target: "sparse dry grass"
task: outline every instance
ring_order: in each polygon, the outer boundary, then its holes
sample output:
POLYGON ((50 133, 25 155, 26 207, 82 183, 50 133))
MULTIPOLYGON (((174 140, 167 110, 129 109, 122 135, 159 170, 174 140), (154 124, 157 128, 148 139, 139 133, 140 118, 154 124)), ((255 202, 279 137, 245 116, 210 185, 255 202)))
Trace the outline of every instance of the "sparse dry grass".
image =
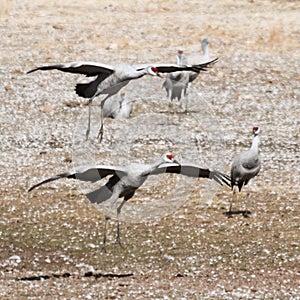
POLYGON ((0 5, 0 17, 6 15, 7 15, 7 14, 9 11, 11 7, 11 0, 1 0, 0 5))
MULTIPOLYGON (((111 222, 109 228, 110 240, 105 254, 101 251, 99 242, 102 238, 103 220, 94 210, 82 205, 78 201, 80 197, 62 193, 56 193, 48 200, 43 200, 45 207, 66 206, 68 209, 43 211, 37 194, 30 197, 31 206, 24 204, 18 206, 16 210, 10 212, 7 205, 1 208, 1 215, 11 217, 7 224, 1 224, 1 259, 5 261, 13 253, 22 257, 22 262, 18 264, 19 273, 13 272, 15 266, 9 265, 2 269, 6 275, 2 278, 6 280, 12 279, 10 286, 17 286, 24 283, 13 279, 35 276, 56 276, 49 282, 47 291, 38 289, 33 293, 35 297, 53 293, 51 286, 56 281, 63 285, 70 285, 72 281, 82 280, 89 281, 87 272, 92 270, 89 266, 98 271, 92 271, 95 277, 99 277, 95 283, 106 285, 105 274, 125 275, 124 279, 111 279, 112 286, 118 282, 123 286, 117 295, 128 294, 130 290, 135 290, 139 281, 142 294, 147 298, 146 286, 157 279, 162 285, 157 287, 156 297, 162 297, 170 286, 170 281, 176 281, 186 288, 193 286, 193 282, 198 281, 197 293, 203 296, 214 286, 214 276, 218 275, 218 285, 223 285, 229 293, 246 285, 252 289, 253 295, 265 285, 281 290, 279 284, 287 284, 291 289, 296 288, 295 283, 298 266, 299 247, 298 242, 298 216, 299 206, 294 200, 276 201, 277 195, 271 193, 255 194, 265 200, 258 208, 248 207, 256 215, 247 219, 237 217, 228 219, 221 213, 225 211, 220 202, 195 214, 194 208, 188 203, 174 216, 168 217, 155 224, 122 224, 122 234, 124 249, 114 245, 115 223, 111 222), (185 218, 175 217, 184 213, 185 218), (40 216, 31 213, 40 211, 40 216), (272 207, 267 206, 272 202, 272 207), (63 197, 64 203, 60 202, 63 197)), ((65 298, 80 292, 73 284, 72 291, 62 291, 65 298)), ((223 203, 227 207, 227 196, 223 203)))
MULTIPOLYGON (((121 1, 69 1, 25 1, 19 2, 23 12, 10 10, 13 2, 1 1, 0 13, 5 12, 6 22, 1 29, 3 45, 0 59, 1 99, 4 109, 0 113, 1 127, 6 128, 1 132, 0 241, 0 299, 157 299, 299 299, 299 184, 298 164, 299 156, 299 100, 299 34, 298 1, 292 1, 191 1, 187 6, 169 1, 121 1), (26 188, 42 179, 71 169, 81 154, 89 159, 91 150, 99 163, 103 159, 109 160, 112 149, 106 144, 101 149, 92 148, 78 154, 72 145, 74 128, 85 107, 67 107, 64 102, 71 103, 79 99, 71 92, 77 79, 73 76, 55 73, 24 75, 26 71, 40 64, 78 60, 91 60, 107 62, 122 60, 135 61, 168 61, 178 46, 184 46, 187 53, 200 50, 199 40, 205 36, 209 37, 212 55, 221 57, 217 65, 195 82, 193 96, 205 99, 218 118, 218 128, 224 132, 224 144, 219 151, 227 173, 233 154, 249 147, 250 139, 247 134, 254 121, 263 127, 262 142, 263 168, 254 185, 239 195, 239 200, 233 207, 238 210, 247 207, 253 214, 246 219, 239 215, 227 219, 222 213, 227 210, 232 192, 224 187, 217 192, 210 207, 203 206, 201 194, 202 183, 197 184, 182 207, 176 212, 154 223, 122 222, 122 238, 124 249, 115 245, 116 221, 109 222, 109 238, 106 254, 100 250, 103 231, 103 215, 88 204, 79 184, 67 180, 47 185, 29 194, 26 188), (249 200, 245 201, 247 190, 251 190, 249 200)), ((161 84, 147 78, 136 88, 133 82, 127 87, 128 94, 135 99, 134 117, 146 112, 167 111, 162 92, 153 93, 153 86, 160 88, 161 84)), ((150 158, 160 146, 153 143, 144 148, 137 142, 131 150, 137 157, 146 156, 150 158)), ((157 186, 137 193, 134 204, 154 193, 160 198, 160 187, 166 184, 162 179, 157 186)), ((186 120, 187 131, 195 130, 192 114, 185 116, 173 114, 176 122, 186 120)), ((197 132, 208 130, 212 123, 207 121, 197 132)), ((107 120, 107 127, 117 126, 115 122, 107 120)), ((202 157, 207 154, 201 145, 202 157)), ((177 145, 166 144, 176 150, 177 145)))

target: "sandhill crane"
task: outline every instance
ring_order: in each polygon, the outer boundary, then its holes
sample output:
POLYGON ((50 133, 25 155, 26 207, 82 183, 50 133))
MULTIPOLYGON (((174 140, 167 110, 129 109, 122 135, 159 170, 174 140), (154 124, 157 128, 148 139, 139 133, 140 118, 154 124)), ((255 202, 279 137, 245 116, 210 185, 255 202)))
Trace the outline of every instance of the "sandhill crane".
MULTIPOLYGON (((167 74, 166 78, 163 83, 162 86, 166 90, 167 94, 167 97, 172 101, 177 98, 178 101, 180 101, 182 97, 186 96, 189 80, 189 72, 183 71, 178 71, 171 73, 167 74)), ((183 59, 184 59, 183 54, 183 50, 179 49, 177 53, 177 63, 178 65, 182 65, 184 64, 183 59)))
MULTIPOLYGON (((162 86, 167 91, 167 96, 171 101, 177 98, 179 102, 180 99, 187 96, 187 91, 189 83, 193 82, 199 74, 199 72, 187 71, 189 72, 184 71, 180 72, 176 72, 168 74, 162 86)), ((189 63, 192 64, 197 61, 206 62, 210 61, 209 51, 208 44, 208 38, 204 38, 201 43, 202 51, 203 53, 201 57, 197 55, 193 57, 189 57, 189 59, 183 55, 183 50, 179 48, 177 55, 177 64, 181 65, 185 65, 189 63)), ((186 109, 187 111, 187 106, 186 109)))
MULTIPOLYGON (((90 62, 73 62, 69 63, 38 67, 27 72, 27 74, 40 70, 44 71, 47 70, 57 70, 65 72, 82 74, 88 77, 96 76, 96 79, 89 83, 77 83, 75 90, 78 95, 85 98, 90 98, 88 102, 89 104, 89 111, 88 126, 86 134, 86 139, 89 136, 90 128, 91 104, 95 97, 103 94, 107 95, 101 102, 102 118, 103 114, 103 105, 107 98, 117 93, 132 80, 140 78, 146 75, 160 76, 160 73, 169 73, 179 71, 192 71, 197 73, 206 70, 212 64, 216 62, 218 58, 203 64, 186 65, 168 64, 141 64, 137 65, 123 64, 119 64, 114 66, 100 63, 90 62)), ((98 136, 101 142, 103 131, 103 118, 101 119, 101 125, 98 136)))
POLYGON ((28 190, 30 191, 46 183, 62 178, 77 179, 83 181, 97 182, 107 176, 111 175, 111 176, 106 184, 100 188, 87 194, 88 199, 93 203, 101 203, 107 200, 109 204, 108 208, 105 214, 105 221, 103 241, 104 250, 107 237, 106 228, 107 230, 107 222, 110 218, 111 210, 118 199, 123 197, 123 200, 117 208, 118 225, 117 230, 117 241, 120 245, 120 238, 119 217, 122 207, 129 199, 133 197, 136 190, 145 182, 149 175, 156 175, 166 173, 174 173, 197 178, 207 178, 212 179, 222 185, 223 184, 230 186, 230 177, 217 171, 212 171, 208 169, 204 169, 194 164, 184 164, 180 165, 174 158, 174 155, 170 153, 166 153, 153 163, 151 164, 131 164, 127 166, 112 166, 98 165, 90 167, 83 167, 74 172, 63 173, 45 180, 33 186, 28 190))
POLYGON ((122 93, 116 97, 111 97, 106 100, 103 106, 103 115, 104 117, 108 117, 116 119, 124 119, 129 117, 132 111, 132 102, 128 100, 125 96, 125 93, 122 93))
MULTIPOLYGON (((235 195, 235 186, 237 186, 240 192, 243 186, 248 184, 248 182, 258 174, 260 170, 261 166, 261 161, 259 155, 259 135, 260 131, 259 127, 253 127, 253 139, 252 144, 250 149, 237 155, 234 159, 232 164, 231 171, 231 187, 235 195)), ((232 204, 233 198, 230 204, 229 211, 225 214, 231 215, 232 213, 231 208, 232 210, 232 204)), ((244 216, 247 216, 248 212, 244 211, 244 216)))

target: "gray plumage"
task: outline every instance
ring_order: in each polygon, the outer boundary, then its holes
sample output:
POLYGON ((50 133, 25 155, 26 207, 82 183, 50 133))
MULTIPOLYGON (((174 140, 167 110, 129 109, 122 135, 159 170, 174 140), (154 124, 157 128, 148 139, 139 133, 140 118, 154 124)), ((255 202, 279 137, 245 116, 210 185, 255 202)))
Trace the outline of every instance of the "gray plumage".
POLYGON ((46 70, 57 70, 70 73, 77 73, 85 75, 88 77, 92 77, 97 76, 96 79, 89 83, 79 84, 76 85, 76 93, 80 96, 86 98, 94 98, 102 94, 113 95, 120 91, 121 88, 128 84, 130 80, 137 79, 147 75, 157 76, 161 73, 169 73, 179 71, 190 71, 199 72, 207 69, 209 65, 217 61, 217 59, 201 64, 189 65, 167 64, 139 64, 135 65, 125 64, 119 64, 114 66, 110 65, 92 62, 74 62, 63 64, 44 66, 36 68, 27 72, 28 74, 39 70, 45 71, 46 70))
POLYGON ((105 117, 109 117, 115 119, 122 119, 129 118, 129 117, 132 112, 132 102, 128 100, 124 93, 119 94, 109 98, 105 102, 103 106, 103 116, 105 117))
MULTIPOLYGON (((179 101, 183 98, 187 96, 187 91, 189 84, 195 80, 198 76, 200 72, 186 71, 176 72, 168 74, 162 86, 167 91, 167 96, 171 101, 175 99, 179 101)), ((179 48, 177 55, 177 64, 181 65, 205 63, 211 60, 209 53, 208 43, 208 39, 206 38, 201 41, 202 52, 202 56, 197 55, 191 56, 188 58, 183 54, 183 50, 179 48)))
MULTIPOLYGON (((88 83, 78 83, 75 88, 76 92, 80 97, 89 98, 89 110, 88 127, 86 133, 86 138, 88 138, 90 130, 91 104, 94 98, 102 94, 108 95, 100 102, 103 107, 105 101, 111 96, 117 93, 132 80, 140 78, 146 75, 160 76, 160 73, 169 73, 179 71, 188 71, 199 72, 207 69, 212 64, 218 60, 216 59, 202 64, 188 65, 166 64, 140 64, 136 65, 124 64, 119 64, 114 66, 100 63, 90 62, 73 62, 69 63, 38 67, 27 72, 28 74, 39 70, 45 71, 46 70, 57 70, 70 73, 77 73, 85 75, 88 77, 95 77, 97 78, 88 83)), ((103 118, 101 118, 101 126, 99 131, 98 138, 102 139, 103 129, 103 118)))
MULTIPOLYGON (((74 172, 60 174, 45 180, 31 187, 29 190, 30 191, 46 183, 63 178, 75 179, 83 181, 95 182, 101 180, 107 176, 111 176, 105 185, 94 191, 87 194, 88 199, 93 203, 101 203, 105 201, 109 201, 109 205, 105 215, 105 226, 103 243, 105 246, 106 238, 106 225, 107 221, 110 217, 111 210, 112 208, 119 198, 124 198, 120 205, 118 206, 117 211, 118 217, 121 212, 122 207, 129 199, 133 197, 136 190, 145 182, 149 175, 157 175, 165 173, 172 173, 199 178, 206 178, 214 180, 220 184, 225 184, 230 186, 230 177, 217 171, 212 171, 208 169, 204 169, 192 164, 185 164, 181 165, 176 161, 171 153, 166 153, 153 163, 151 164, 133 164, 126 166, 111 166, 99 165, 92 167, 83 167, 74 172)), ((119 241, 119 224, 117 240, 119 241)))
POLYGON ((247 185, 250 179, 254 178, 259 172, 261 167, 261 161, 259 155, 259 131, 260 131, 258 127, 253 127, 253 139, 252 144, 250 149, 237 155, 234 159, 232 164, 231 171, 231 184, 232 190, 236 184, 241 192, 243 185, 247 185))
MULTIPOLYGON (((191 177, 212 179, 219 183, 220 185, 225 184, 229 186, 231 185, 230 177, 220 172, 202 168, 194 164, 180 164, 174 160, 174 156, 170 153, 166 153, 152 164, 131 164, 127 166, 114 166, 98 165, 91 167, 81 167, 75 172, 71 172, 63 173, 47 179, 33 186, 28 190, 29 192, 38 187, 46 183, 54 181, 63 178, 76 179, 81 181, 94 182, 101 180, 107 176, 112 176, 107 184, 108 189, 112 192, 115 185, 121 180, 124 188, 121 192, 122 196, 126 195, 126 191, 129 189, 132 191, 137 189, 142 185, 149 175, 156 175, 166 173, 175 173, 191 177), (110 184, 114 181, 114 185, 110 184), (112 178, 116 178, 113 181, 112 178)), ((89 199, 93 202, 100 203, 108 199, 101 197, 101 193, 98 193, 99 198, 89 199)))
MULTIPOLYGON (((171 73, 167 74, 166 78, 162 85, 165 89, 167 93, 167 97, 172 101, 177 98, 178 102, 179 100, 180 102, 181 98, 186 97, 189 80, 189 72, 183 71, 178 71, 171 73)), ((185 64, 183 62, 183 51, 179 48, 177 55, 177 64, 181 65, 185 64)))
MULTIPOLYGON (((250 180, 256 176, 259 172, 261 168, 261 161, 259 155, 259 137, 260 129, 257 127, 253 127, 253 140, 250 149, 237 155, 234 159, 232 164, 231 171, 231 187, 234 193, 235 191, 234 189, 236 185, 241 192, 243 186, 248 184, 250 180)), ((230 206, 228 214, 231 214, 232 200, 231 201, 230 206)), ((248 215, 247 211, 243 212, 244 216, 248 215)))

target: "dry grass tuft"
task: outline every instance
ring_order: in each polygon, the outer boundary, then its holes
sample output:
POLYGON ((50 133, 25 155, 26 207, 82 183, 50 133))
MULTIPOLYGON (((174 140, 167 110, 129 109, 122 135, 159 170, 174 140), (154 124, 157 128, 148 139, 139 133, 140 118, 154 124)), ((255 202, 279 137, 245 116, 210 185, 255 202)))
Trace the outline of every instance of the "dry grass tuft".
POLYGON ((0 16, 7 15, 9 11, 9 9, 11 5, 11 1, 7 0, 1 0, 0 5, 0 16))
POLYGON ((274 25, 270 27, 269 36, 268 44, 279 44, 283 42, 284 36, 283 28, 282 24, 274 24, 274 25))

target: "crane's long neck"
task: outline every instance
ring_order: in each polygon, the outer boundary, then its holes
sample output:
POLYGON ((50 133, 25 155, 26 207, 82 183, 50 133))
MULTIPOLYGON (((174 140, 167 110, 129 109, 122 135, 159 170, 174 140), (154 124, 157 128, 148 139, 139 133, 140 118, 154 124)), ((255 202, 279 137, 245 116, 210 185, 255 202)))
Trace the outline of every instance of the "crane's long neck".
POLYGON ((251 148, 249 149, 252 151, 256 153, 260 152, 259 151, 259 140, 260 142, 259 137, 258 135, 254 135, 251 148))
POLYGON ((163 159, 161 158, 160 157, 157 161, 150 165, 150 167, 151 171, 149 172, 151 172, 157 169, 160 165, 164 163, 163 159))
POLYGON ((209 60, 210 58, 209 53, 209 49, 208 44, 204 44, 206 45, 202 45, 203 56, 205 60, 206 59, 209 60))
POLYGON ((144 69, 136 71, 134 75, 128 77, 128 80, 140 78, 147 74, 148 74, 148 70, 147 69, 144 69))
POLYGON ((142 176, 147 176, 152 172, 157 169, 160 165, 164 163, 165 162, 161 159, 163 158, 159 158, 157 161, 150 165, 149 166, 148 170, 147 170, 144 172, 143 172, 142 176))
POLYGON ((183 63, 183 59, 182 54, 177 54, 177 63, 178 65, 182 65, 183 63))

